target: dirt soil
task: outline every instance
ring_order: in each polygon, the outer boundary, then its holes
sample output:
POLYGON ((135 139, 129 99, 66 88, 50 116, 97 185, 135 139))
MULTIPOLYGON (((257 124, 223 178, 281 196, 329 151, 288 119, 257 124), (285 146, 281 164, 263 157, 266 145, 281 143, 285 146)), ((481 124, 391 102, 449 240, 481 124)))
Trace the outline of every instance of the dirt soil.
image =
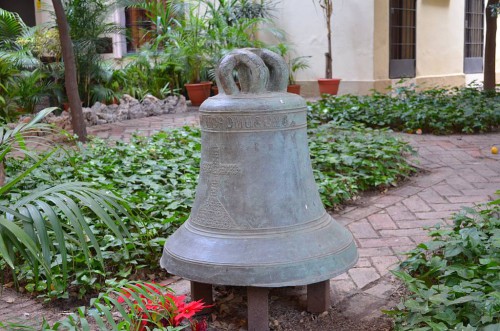
MULTIPOLYGON (((270 330, 283 331, 298 331, 302 330, 321 331, 325 330, 346 331, 385 331, 393 330, 392 320, 381 313, 378 306, 372 311, 354 315, 347 302, 342 302, 332 307, 327 311, 320 314, 312 314, 305 311, 306 303, 305 287, 298 287, 271 289, 269 297, 269 324, 270 330)), ((241 287, 216 286, 215 291, 215 310, 209 318, 209 331, 232 330, 240 331, 247 330, 246 311, 246 289, 241 287)), ((386 309, 394 305, 399 301, 399 297, 393 295, 386 309)), ((357 299, 355 295, 345 300, 362 300, 366 302, 366 298, 361 295, 357 299)))

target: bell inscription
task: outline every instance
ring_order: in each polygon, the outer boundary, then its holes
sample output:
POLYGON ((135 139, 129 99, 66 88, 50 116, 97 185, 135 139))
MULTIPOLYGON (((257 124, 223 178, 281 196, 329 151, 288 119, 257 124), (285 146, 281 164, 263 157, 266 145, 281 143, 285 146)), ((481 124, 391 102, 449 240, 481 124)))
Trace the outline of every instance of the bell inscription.
POLYGON ((200 115, 200 125, 203 130, 232 131, 239 130, 250 130, 254 131, 265 130, 271 130, 293 128, 306 125, 305 119, 299 114, 288 113, 286 114, 272 114, 252 115, 248 116, 242 115, 222 116, 214 115, 200 115))
POLYGON ((222 229, 230 229, 239 228, 235 221, 231 217, 219 198, 221 181, 220 180, 220 176, 231 176, 238 175, 242 169, 236 164, 222 164, 220 161, 220 147, 210 147, 210 162, 201 162, 201 173, 209 177, 208 186, 208 196, 201 205, 197 213, 192 219, 193 222, 203 226, 222 229))

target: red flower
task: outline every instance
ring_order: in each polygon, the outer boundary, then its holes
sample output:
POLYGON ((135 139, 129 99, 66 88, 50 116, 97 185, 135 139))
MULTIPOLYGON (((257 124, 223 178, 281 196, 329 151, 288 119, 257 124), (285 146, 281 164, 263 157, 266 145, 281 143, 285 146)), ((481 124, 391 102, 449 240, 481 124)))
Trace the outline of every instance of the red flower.
POLYGON ((136 315, 134 322, 135 327, 140 331, 144 331, 147 327, 162 326, 179 326, 182 321, 188 319, 191 325, 192 331, 206 331, 208 326, 206 320, 199 322, 190 320, 196 313, 210 306, 205 305, 202 300, 185 303, 186 295, 176 296, 157 286, 153 283, 137 283, 135 286, 122 288, 122 293, 117 301, 123 303, 129 300, 133 303, 133 307, 130 307, 133 311, 141 313, 136 315), (133 293, 137 291, 137 296, 133 293), (139 298, 140 302, 135 301, 139 298), (140 287, 140 291, 136 290, 140 287))
POLYGON ((170 293, 168 293, 164 296, 169 299, 170 299, 176 308, 178 308, 184 305, 185 303, 186 296, 184 295, 176 296, 170 293))
POLYGON ((197 301, 193 301, 188 304, 185 304, 181 309, 180 307, 177 316, 176 315, 174 319, 175 319, 176 323, 180 323, 182 320, 191 318, 192 317, 198 312, 207 307, 202 301, 203 300, 199 300, 197 301))

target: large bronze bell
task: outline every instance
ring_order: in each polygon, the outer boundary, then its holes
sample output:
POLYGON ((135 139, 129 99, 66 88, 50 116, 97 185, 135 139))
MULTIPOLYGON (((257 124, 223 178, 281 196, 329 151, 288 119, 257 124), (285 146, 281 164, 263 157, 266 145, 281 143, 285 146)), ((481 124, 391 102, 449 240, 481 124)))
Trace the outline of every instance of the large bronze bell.
POLYGON ((272 51, 257 49, 242 49, 230 53, 221 61, 217 73, 218 95, 207 100, 200 107, 200 122, 202 133, 202 151, 199 181, 190 217, 165 243, 161 266, 171 273, 198 283, 244 286, 258 288, 304 285, 323 282, 345 272, 355 264, 358 258, 356 247, 351 233, 335 221, 324 209, 313 176, 307 143, 306 114, 307 110, 305 100, 298 95, 287 93, 288 69, 284 60, 272 51), (234 75, 237 71, 241 90, 236 85, 234 75))

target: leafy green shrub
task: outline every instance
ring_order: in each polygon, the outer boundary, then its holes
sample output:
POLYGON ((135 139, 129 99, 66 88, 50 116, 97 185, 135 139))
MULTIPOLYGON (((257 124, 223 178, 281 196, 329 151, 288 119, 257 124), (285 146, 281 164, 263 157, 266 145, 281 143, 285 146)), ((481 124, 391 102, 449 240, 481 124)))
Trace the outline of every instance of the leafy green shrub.
POLYGON ((359 125, 345 124, 340 126, 333 123, 329 123, 310 130, 310 136, 309 145, 315 179, 318 184, 323 203, 328 207, 332 207, 354 198, 362 191, 378 188, 386 188, 390 186, 395 186, 397 182, 411 174, 415 170, 406 161, 405 156, 414 152, 408 144, 390 135, 388 130, 375 130, 359 125))
MULTIPOLYGON (((146 273, 152 274, 156 272, 165 239, 188 217, 194 198, 201 154, 200 129, 187 128, 158 132, 149 138, 134 136, 129 143, 117 142, 114 146, 95 138, 79 151, 53 155, 47 165, 34 171, 19 184, 5 199, 5 203, 16 201, 36 187, 71 180, 90 183, 104 190, 110 191, 127 201, 141 222, 134 222, 124 218, 121 225, 129 229, 130 236, 123 239, 129 250, 129 256, 121 248, 121 241, 107 228, 96 225, 90 228, 99 245, 106 270, 102 269, 95 257, 86 258, 76 245, 71 251, 71 265, 74 273, 70 278, 72 285, 70 292, 77 293, 81 296, 100 289, 106 279, 119 279, 127 277, 143 278, 146 273)), ((387 131, 368 129, 361 126, 343 127, 326 125, 310 130, 310 146, 314 172, 323 201, 328 206, 332 207, 353 198, 363 190, 394 185, 397 180, 411 173, 412 169, 404 158, 404 154, 410 151, 410 147, 405 143, 388 135, 387 131)), ((28 267, 22 267, 19 278, 29 285, 30 290, 46 290, 33 275, 28 267)), ((13 176, 30 166, 21 160, 11 160, 7 165, 8 176, 13 176)))
POLYGON ((121 94, 128 94, 137 99, 142 100, 148 93, 158 98, 163 99, 179 91, 181 87, 181 77, 182 67, 178 58, 167 49, 160 52, 148 45, 144 45, 137 54, 127 56, 130 61, 123 69, 114 71, 110 82, 110 87, 121 94))
POLYGON ((34 28, 28 27, 17 13, 6 11, 0 7, 0 123, 13 121, 19 115, 18 110, 22 109, 25 111, 32 112, 36 103, 45 95, 47 95, 51 87, 45 75, 40 71, 41 63, 34 55, 29 46, 24 44, 22 40, 30 36, 34 33, 34 28))
POLYGON ((452 228, 437 229, 430 231, 432 241, 419 245, 409 253, 409 259, 401 264, 401 269, 393 273, 404 282, 410 293, 406 299, 393 311, 387 312, 395 316, 397 330, 498 330, 500 326, 500 200, 481 208, 465 208, 463 212, 454 216, 452 228))
POLYGON ((107 42, 104 36, 120 32, 121 28, 109 21, 109 18, 118 5, 118 1, 114 0, 74 0, 63 2, 68 23, 73 46, 77 73, 78 86, 81 99, 85 106, 90 106, 97 101, 101 101, 103 96, 109 95, 112 92, 103 87, 110 78, 111 72, 104 63, 101 55, 107 47, 107 42))
POLYGON ((363 123, 371 127, 378 128, 389 127, 395 130, 412 132, 420 128, 425 133, 445 134, 454 133, 465 133, 486 132, 499 128, 500 118, 500 94, 493 94, 481 91, 476 88, 470 87, 448 89, 438 88, 422 91, 418 91, 410 87, 395 88, 394 92, 385 94, 376 92, 368 96, 356 96, 352 95, 336 96, 330 96, 310 105, 310 119, 317 123, 325 123, 330 121, 341 122, 354 122, 363 123))

